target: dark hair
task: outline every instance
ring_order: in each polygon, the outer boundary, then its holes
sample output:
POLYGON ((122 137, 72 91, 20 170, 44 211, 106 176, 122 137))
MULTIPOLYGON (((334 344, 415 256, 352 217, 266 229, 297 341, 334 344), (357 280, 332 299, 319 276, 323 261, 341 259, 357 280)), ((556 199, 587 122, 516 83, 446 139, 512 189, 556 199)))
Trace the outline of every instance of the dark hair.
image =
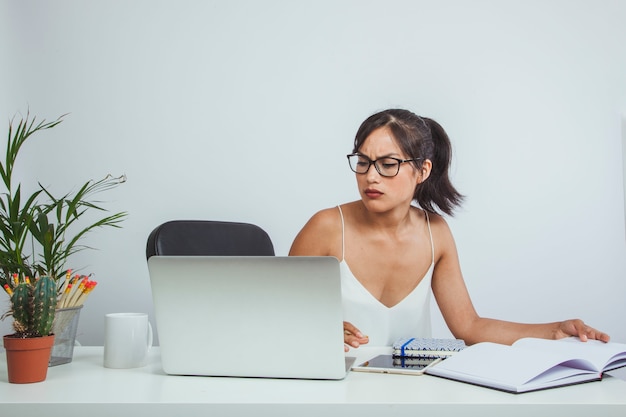
POLYGON ((407 110, 399 109, 389 109, 375 114, 367 118, 360 126, 355 137, 353 152, 357 152, 370 134, 375 130, 382 127, 388 127, 396 141, 408 158, 423 158, 412 163, 419 170, 426 158, 432 162, 432 169, 429 178, 416 186, 414 193, 414 200, 425 210, 432 213, 436 213, 435 205, 441 212, 451 216, 455 208, 461 205, 463 197, 451 184, 448 173, 452 155, 452 147, 448 136, 443 128, 434 120, 419 116, 407 110))

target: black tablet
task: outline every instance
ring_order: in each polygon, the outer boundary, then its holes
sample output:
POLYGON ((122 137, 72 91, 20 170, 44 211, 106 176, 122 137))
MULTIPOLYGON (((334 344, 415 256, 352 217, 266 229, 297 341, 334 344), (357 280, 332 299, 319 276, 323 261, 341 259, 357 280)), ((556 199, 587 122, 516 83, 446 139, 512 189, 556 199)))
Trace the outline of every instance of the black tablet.
POLYGON ((418 358, 398 357, 390 355, 380 355, 352 367, 352 371, 381 373, 415 375, 422 375, 429 366, 432 366, 443 359, 437 358, 418 358))

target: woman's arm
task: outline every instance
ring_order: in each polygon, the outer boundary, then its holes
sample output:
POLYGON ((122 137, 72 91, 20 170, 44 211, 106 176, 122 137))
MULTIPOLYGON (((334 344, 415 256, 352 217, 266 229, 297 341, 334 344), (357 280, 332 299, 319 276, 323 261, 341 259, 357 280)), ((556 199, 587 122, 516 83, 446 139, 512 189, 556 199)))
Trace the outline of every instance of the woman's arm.
POLYGON ((450 330, 456 338, 463 339, 467 344, 471 344, 483 341, 489 341, 506 344, 510 344, 523 337, 534 337, 550 339, 557 339, 570 336, 578 336, 581 340, 594 339, 605 341, 610 340, 608 335, 586 325, 578 319, 550 323, 536 324, 517 323, 480 317, 475 310, 465 284, 460 268, 456 246, 451 233, 445 221, 437 217, 435 228, 436 232, 435 240, 437 249, 435 269, 432 284, 433 292, 443 316, 450 330))

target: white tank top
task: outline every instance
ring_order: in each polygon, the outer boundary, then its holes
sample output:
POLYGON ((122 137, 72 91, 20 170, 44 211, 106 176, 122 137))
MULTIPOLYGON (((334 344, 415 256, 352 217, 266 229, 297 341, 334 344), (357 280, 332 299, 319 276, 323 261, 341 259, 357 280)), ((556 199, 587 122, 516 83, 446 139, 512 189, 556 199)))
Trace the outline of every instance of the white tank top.
POLYGON ((375 298, 354 276, 344 258, 345 248, 345 228, 343 214, 340 206, 338 206, 342 222, 342 259, 340 263, 343 312, 345 321, 350 322, 369 338, 368 346, 390 346, 398 339, 402 337, 431 337, 430 302, 431 284, 434 267, 434 247, 428 214, 425 211, 431 243, 432 259, 431 264, 426 274, 415 289, 396 305, 388 307, 375 298))

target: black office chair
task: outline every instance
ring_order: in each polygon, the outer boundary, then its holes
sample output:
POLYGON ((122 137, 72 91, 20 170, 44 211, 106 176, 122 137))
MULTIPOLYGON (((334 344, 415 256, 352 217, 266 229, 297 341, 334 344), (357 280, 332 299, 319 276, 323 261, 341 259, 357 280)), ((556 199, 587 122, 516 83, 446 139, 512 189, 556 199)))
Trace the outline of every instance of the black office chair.
POLYGON ((155 228, 150 234, 147 241, 146 254, 147 259, 155 255, 188 256, 275 256, 273 245, 269 236, 264 230, 253 224, 233 222, 190 220, 172 220, 164 223, 155 228))

